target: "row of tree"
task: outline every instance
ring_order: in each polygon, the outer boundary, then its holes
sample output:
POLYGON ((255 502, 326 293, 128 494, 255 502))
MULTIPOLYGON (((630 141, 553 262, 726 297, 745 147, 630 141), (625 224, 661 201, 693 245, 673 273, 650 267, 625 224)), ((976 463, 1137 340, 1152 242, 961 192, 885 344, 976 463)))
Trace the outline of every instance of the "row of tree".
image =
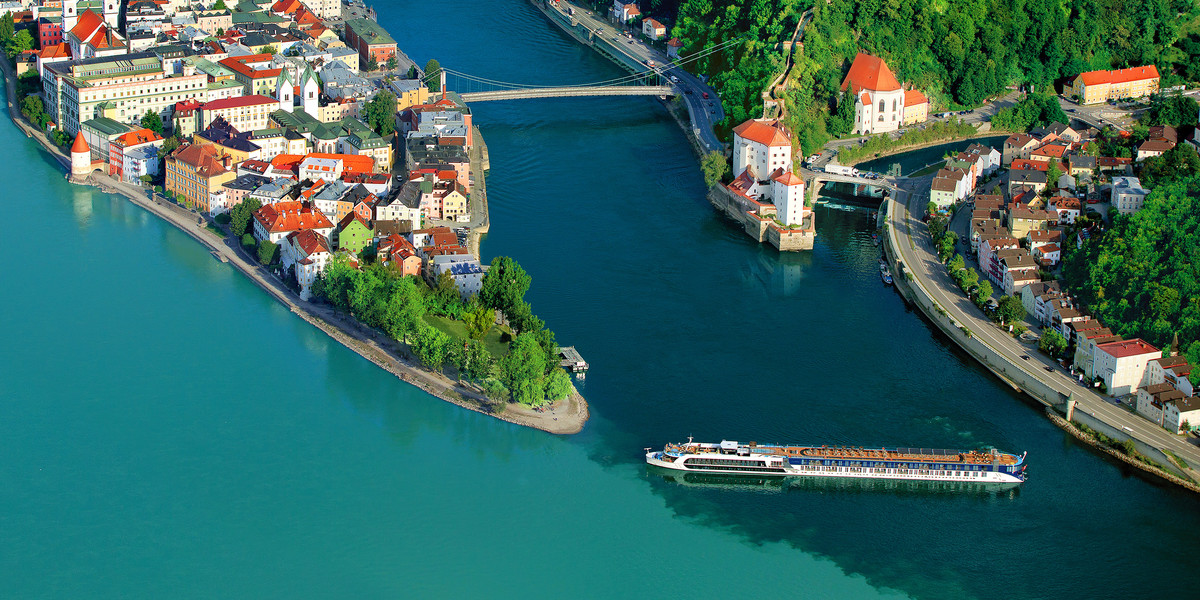
POLYGON ((524 296, 532 280, 517 263, 508 257, 497 257, 484 277, 480 294, 463 303, 452 280, 445 276, 431 288, 419 278, 401 276, 393 269, 374 262, 355 269, 344 256, 337 256, 313 285, 313 292, 336 308, 408 345, 414 356, 429 368, 440 371, 448 364, 454 366, 459 376, 472 381, 498 380, 516 402, 536 406, 565 397, 570 390, 569 377, 559 366, 558 351, 553 332, 544 328, 544 323, 531 313, 516 321, 509 312, 529 311, 524 296), (482 340, 495 324, 497 310, 507 315, 514 332, 506 353, 500 356, 491 354, 482 340), (425 320, 427 314, 446 316, 462 323, 467 332, 466 338, 451 337, 425 320))

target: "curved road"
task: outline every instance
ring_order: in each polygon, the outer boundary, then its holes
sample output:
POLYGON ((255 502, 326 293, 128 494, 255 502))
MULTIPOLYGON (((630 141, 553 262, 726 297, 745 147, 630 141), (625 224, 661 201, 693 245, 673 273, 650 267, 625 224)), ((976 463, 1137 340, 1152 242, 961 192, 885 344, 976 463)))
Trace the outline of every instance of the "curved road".
POLYGON ((1023 345, 983 316, 982 312, 960 291, 936 256, 926 226, 914 214, 922 214, 928 201, 928 189, 921 186, 919 179, 902 182, 902 191, 889 200, 888 217, 890 241, 904 263, 914 275, 914 283, 921 286, 956 321, 969 328, 972 334, 1009 363, 1009 367, 1023 371, 1026 376, 1039 380, 1065 396, 1072 395, 1077 402, 1076 409, 1086 412, 1117 429, 1127 429, 1137 440, 1161 449, 1169 449, 1193 466, 1200 466, 1200 448, 1193 444, 1191 438, 1177 436, 1124 408, 1116 406, 1113 401, 1080 384, 1044 355, 1023 345), (909 246, 910 238, 916 247, 909 246))
MULTIPOLYGON (((626 37, 622 35, 627 29, 613 24, 603 16, 587 8, 572 4, 566 0, 556 3, 563 6, 557 9, 564 14, 569 6, 575 12, 571 16, 583 26, 622 49, 625 54, 644 64, 648 61, 654 61, 657 70, 665 76, 678 79, 672 83, 682 91, 681 96, 688 107, 693 127, 705 151, 722 151, 724 146, 714 132, 714 125, 725 118, 717 92, 702 82, 694 75, 675 65, 661 52, 645 44, 636 36, 626 37)), ((556 10, 553 5, 549 10, 556 10)))

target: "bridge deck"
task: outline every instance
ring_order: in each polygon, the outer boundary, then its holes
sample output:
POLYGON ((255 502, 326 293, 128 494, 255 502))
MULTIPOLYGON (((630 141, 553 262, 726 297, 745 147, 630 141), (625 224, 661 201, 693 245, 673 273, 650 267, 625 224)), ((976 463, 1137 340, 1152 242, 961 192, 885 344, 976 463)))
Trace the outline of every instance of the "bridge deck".
POLYGON ((479 92, 468 92, 459 94, 466 103, 474 102, 561 97, 616 96, 669 96, 676 95, 676 90, 671 86, 647 86, 637 85, 631 86, 562 87, 536 88, 479 92))

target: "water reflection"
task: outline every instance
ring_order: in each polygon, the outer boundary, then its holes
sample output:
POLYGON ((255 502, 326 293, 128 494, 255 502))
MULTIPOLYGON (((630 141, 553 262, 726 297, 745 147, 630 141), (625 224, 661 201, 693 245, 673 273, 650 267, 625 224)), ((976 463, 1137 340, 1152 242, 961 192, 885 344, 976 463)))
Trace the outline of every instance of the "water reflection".
POLYGON ((806 272, 813 263, 811 252, 776 252, 773 248, 762 252, 748 255, 742 271, 743 281, 761 288, 771 297, 792 296, 799 291, 806 272))
POLYGON ((90 189, 79 186, 70 186, 71 204, 73 215, 80 229, 85 230, 89 228, 94 211, 93 204, 93 196, 90 189))
POLYGON ((999 499, 1014 500, 1020 495, 1020 483, 988 483, 984 484, 947 481, 918 481, 887 479, 866 479, 835 477, 772 477, 675 471, 647 465, 647 474, 650 478, 677 485, 698 488, 729 491, 764 492, 807 492, 849 494, 890 494, 900 496, 973 495, 992 496, 999 499))

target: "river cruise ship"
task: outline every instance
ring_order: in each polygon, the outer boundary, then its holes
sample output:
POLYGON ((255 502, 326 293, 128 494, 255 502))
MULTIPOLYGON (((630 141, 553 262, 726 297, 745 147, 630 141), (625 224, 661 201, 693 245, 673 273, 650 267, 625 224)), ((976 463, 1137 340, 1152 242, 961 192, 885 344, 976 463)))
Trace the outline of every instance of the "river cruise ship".
POLYGON ((719 443, 696 443, 690 437, 687 443, 668 444, 660 451, 646 450, 646 462, 652 466, 680 471, 756 476, 795 476, 944 481, 971 483, 1020 483, 1025 481, 1025 456, 1000 452, 994 449, 985 451, 966 451, 913 448, 867 448, 840 446, 790 446, 723 441, 719 443))

